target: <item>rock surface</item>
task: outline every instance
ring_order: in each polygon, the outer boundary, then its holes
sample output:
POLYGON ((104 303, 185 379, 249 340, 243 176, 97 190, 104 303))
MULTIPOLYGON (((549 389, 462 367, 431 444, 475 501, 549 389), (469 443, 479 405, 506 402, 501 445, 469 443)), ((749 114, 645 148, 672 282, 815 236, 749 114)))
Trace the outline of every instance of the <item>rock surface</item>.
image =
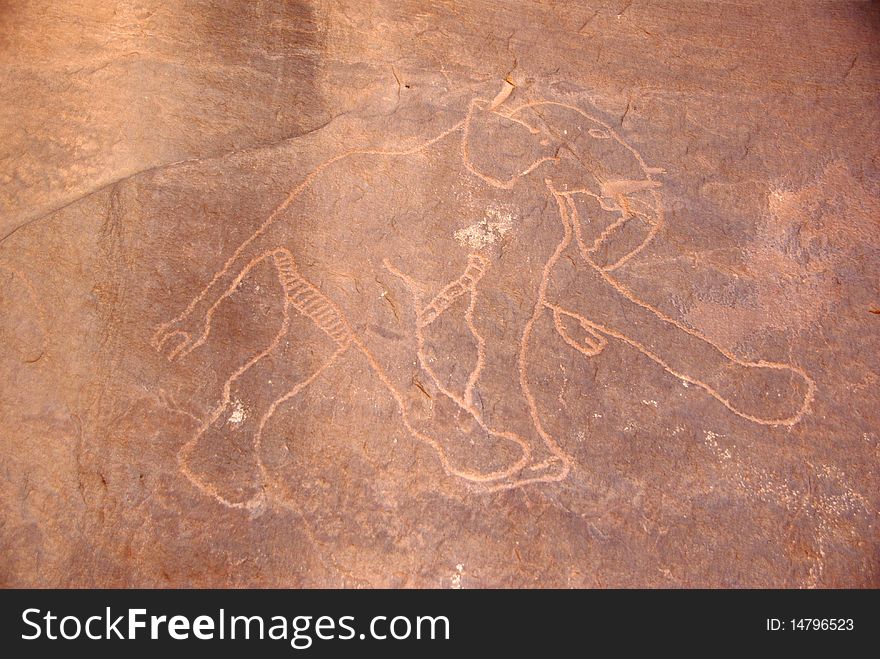
POLYGON ((0 145, 0 418, 0 584, 7 586, 348 586, 461 587, 879 586, 880 226, 878 7, 869 2, 369 2, 37 1, 0 5, 0 145))

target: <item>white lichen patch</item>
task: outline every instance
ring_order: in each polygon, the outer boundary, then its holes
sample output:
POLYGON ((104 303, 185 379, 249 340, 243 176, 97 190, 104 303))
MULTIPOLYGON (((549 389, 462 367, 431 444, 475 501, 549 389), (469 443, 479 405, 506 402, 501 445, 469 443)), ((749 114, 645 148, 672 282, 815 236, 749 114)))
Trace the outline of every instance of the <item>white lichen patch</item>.
POLYGON ((232 406, 232 411, 226 422, 233 425, 239 425, 246 419, 247 413, 240 401, 236 400, 232 406))
POLYGON ((452 574, 451 579, 451 589, 461 589, 462 585, 461 580, 464 568, 464 565, 460 563, 456 565, 456 572, 452 574))
POLYGON ((514 226, 514 216, 509 209, 498 206, 490 206, 485 212, 484 217, 479 221, 454 233, 454 238, 461 244, 474 250, 479 250, 495 243, 512 230, 514 226))

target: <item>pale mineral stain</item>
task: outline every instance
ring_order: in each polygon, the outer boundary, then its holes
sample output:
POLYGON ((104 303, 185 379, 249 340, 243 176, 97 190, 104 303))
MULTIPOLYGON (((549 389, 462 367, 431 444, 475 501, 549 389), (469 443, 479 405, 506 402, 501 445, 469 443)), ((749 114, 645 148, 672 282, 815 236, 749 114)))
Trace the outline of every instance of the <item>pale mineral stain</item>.
POLYGON ((717 441, 718 438, 723 436, 711 431, 706 430, 705 433, 704 443, 720 460, 729 460, 732 458, 732 454, 729 448, 722 448, 717 441))
POLYGON ((462 583, 461 581, 464 568, 463 564, 460 563, 456 565, 456 571, 451 577, 451 589, 462 589, 462 583))
POLYGON ((514 223, 514 216, 509 210, 498 206, 490 206, 486 211, 483 218, 479 221, 454 233, 454 238, 461 244, 475 250, 479 250, 498 241, 513 229, 514 223))
POLYGON ((235 425, 241 424, 247 417, 247 413, 241 402, 236 400, 233 404, 231 413, 227 420, 227 423, 235 425))

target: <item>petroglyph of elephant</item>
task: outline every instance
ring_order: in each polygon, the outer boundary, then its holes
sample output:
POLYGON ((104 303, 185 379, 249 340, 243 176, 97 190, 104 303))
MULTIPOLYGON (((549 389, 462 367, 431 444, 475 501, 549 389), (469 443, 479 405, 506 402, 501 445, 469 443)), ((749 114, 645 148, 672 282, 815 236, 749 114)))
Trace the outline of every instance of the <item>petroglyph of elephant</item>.
POLYGON ((217 407, 179 453, 181 468, 198 488, 230 507, 251 508, 262 504, 271 475, 262 458, 263 429, 274 412, 344 356, 359 353, 396 401, 404 424, 414 437, 433 446, 446 472, 491 490, 565 479, 572 461, 545 429, 527 372, 537 343, 556 337, 586 358, 598 354, 613 339, 637 350, 676 377, 704 390, 735 414, 762 425, 796 424, 813 398, 813 382, 794 365, 740 359, 633 294, 616 279, 613 272, 638 255, 663 226, 660 170, 647 166, 640 154, 607 124, 576 107, 544 100, 512 106, 506 89, 493 100, 475 99, 459 122, 423 142, 393 150, 353 150, 330 157, 298 182, 252 235, 234 251, 197 297, 155 334, 155 346, 173 359, 183 359, 208 339, 215 310, 259 262, 273 263, 285 302, 284 321, 274 341, 228 377, 217 407), (536 334, 548 317, 557 333, 551 337, 536 334))

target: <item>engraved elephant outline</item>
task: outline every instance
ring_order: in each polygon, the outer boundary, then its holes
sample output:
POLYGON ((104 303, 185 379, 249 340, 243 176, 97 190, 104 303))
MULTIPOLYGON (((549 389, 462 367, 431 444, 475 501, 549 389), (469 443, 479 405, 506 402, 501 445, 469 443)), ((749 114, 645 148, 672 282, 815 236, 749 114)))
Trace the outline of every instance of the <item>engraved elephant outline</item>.
POLYGON ((807 411, 816 389, 813 380, 798 366, 766 361, 746 361, 640 299, 613 277, 612 273, 640 253, 663 226, 663 206, 655 176, 663 171, 646 165, 640 154, 606 123, 573 105, 547 100, 530 101, 511 109, 504 104, 510 91, 507 87, 494 99, 473 99, 464 118, 435 137, 411 147, 397 150, 354 149, 331 157, 310 171, 233 254, 181 314, 158 328, 152 343, 171 360, 183 358, 208 340, 215 311, 257 264, 271 259, 285 294, 283 324, 272 343, 231 374, 224 384, 220 402, 178 454, 181 470, 197 488, 228 507, 252 509, 263 504, 271 477, 261 458, 263 428, 279 406, 303 391, 342 355, 352 349, 360 352, 397 402, 405 426, 414 436, 432 446, 446 472, 491 491, 511 489, 531 483, 561 481, 567 477, 573 462, 545 429, 527 374, 535 325, 548 312, 558 334, 569 347, 588 357, 598 355, 611 337, 629 345, 683 381, 698 386, 736 415, 763 425, 794 425, 807 411), (455 465, 442 438, 417 426, 398 384, 389 375, 389 368, 378 361, 338 305, 299 272, 295 258, 274 233, 286 211, 329 166, 356 155, 395 158, 417 154, 459 133, 462 164, 471 175, 498 190, 511 190, 526 176, 560 172, 573 166, 584 185, 570 187, 549 175, 543 177, 544 188, 556 206, 563 236, 543 268, 536 301, 522 331, 515 374, 536 435, 530 440, 486 422, 474 405, 473 394, 486 353, 485 342, 472 322, 482 276, 492 263, 484 254, 471 253, 464 272, 432 296, 386 258, 383 267, 402 281, 412 294, 419 363, 449 403, 468 416, 482 436, 520 447, 520 456, 502 468, 488 471, 455 465), (233 400, 232 389, 246 374, 273 359, 291 357, 287 336, 293 317, 308 319, 325 339, 322 358, 305 369, 262 409, 248 429, 258 477, 249 487, 231 492, 191 469, 189 462, 197 443, 210 431, 217 442, 229 431, 224 415, 233 400), (464 295, 470 301, 462 318, 478 346, 477 362, 459 392, 445 386, 424 359, 422 332, 464 295), (687 349, 703 353, 720 374, 721 385, 733 378, 734 386, 752 373, 779 373, 799 381, 798 401, 787 414, 774 416, 744 409, 713 380, 714 375, 686 363, 687 349), (492 157, 484 162, 474 150, 474 136, 486 122, 525 132, 547 148, 515 169, 501 173, 492 157), (608 175, 599 159, 580 156, 545 115, 559 111, 588 126, 580 134, 609 147, 636 176, 608 175), (614 219, 591 240, 586 236, 584 202, 614 219), (620 254, 606 248, 632 225, 642 230, 641 239, 620 254), (685 351, 663 353, 662 342, 672 334, 685 351), (601 290, 604 316, 590 307, 599 297, 595 295, 584 303, 583 295, 601 290))

